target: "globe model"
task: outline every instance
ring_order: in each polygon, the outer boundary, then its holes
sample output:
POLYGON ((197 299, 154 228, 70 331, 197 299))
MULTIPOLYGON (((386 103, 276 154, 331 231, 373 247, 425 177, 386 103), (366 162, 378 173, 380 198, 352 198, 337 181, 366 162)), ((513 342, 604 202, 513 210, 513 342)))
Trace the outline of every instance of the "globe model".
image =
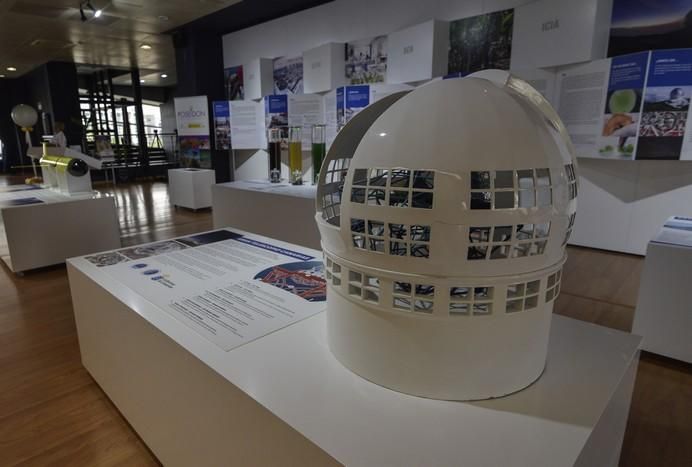
POLYGON ((321 169, 317 196, 317 221, 322 240, 327 278, 327 320, 329 349, 342 364, 364 378, 397 391, 436 399, 469 400, 502 396, 523 389, 541 375, 545 367, 553 303, 559 293, 566 244, 575 220, 577 185, 576 163, 566 129, 545 99, 528 84, 503 72, 491 70, 462 79, 438 80, 411 91, 388 96, 360 112, 338 134, 321 169))

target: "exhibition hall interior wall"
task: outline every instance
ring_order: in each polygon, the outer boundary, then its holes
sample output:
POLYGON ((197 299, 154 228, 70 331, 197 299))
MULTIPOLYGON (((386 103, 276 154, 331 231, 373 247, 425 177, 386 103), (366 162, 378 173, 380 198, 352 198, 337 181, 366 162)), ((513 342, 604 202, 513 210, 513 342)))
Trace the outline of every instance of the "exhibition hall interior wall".
MULTIPOLYGON (((386 0, 374 2, 363 0, 337 0, 320 6, 223 36, 224 67, 238 66, 254 59, 299 56, 305 51, 330 42, 345 42, 389 33, 433 19, 449 21, 510 8, 518 8, 515 13, 511 70, 516 71, 542 66, 547 62, 558 63, 560 67, 545 68, 558 72, 573 63, 588 60, 584 54, 591 54, 591 60, 605 57, 612 0, 573 2, 569 0, 541 0, 530 2, 519 0, 486 0, 421 2, 416 0, 386 0), (562 41, 546 40, 540 35, 543 23, 559 17, 562 41), (595 17, 598 21, 591 20, 590 30, 585 33, 583 24, 574 24, 595 17), (588 34, 589 37, 577 38, 574 34, 588 34), (525 50, 535 50, 535 56, 530 55, 525 50)), ((634 161, 590 159, 580 158, 581 180, 578 218, 570 243, 579 245, 645 255, 646 245, 667 218, 673 215, 692 216, 692 161, 634 161)), ((235 180, 265 179, 267 171, 267 157, 265 152, 236 150, 235 155, 235 180)))
MULTIPOLYGON (((452 20, 519 6, 528 2, 519 0, 443 0, 432 2, 413 0, 381 0, 377 1, 357 0, 337 0, 329 3, 223 36, 224 68, 244 64, 258 58, 267 58, 300 56, 302 52, 329 42, 344 42, 386 34, 433 19, 452 20)), ((265 178, 267 171, 267 163, 264 151, 236 151, 236 161, 235 180, 265 178)))

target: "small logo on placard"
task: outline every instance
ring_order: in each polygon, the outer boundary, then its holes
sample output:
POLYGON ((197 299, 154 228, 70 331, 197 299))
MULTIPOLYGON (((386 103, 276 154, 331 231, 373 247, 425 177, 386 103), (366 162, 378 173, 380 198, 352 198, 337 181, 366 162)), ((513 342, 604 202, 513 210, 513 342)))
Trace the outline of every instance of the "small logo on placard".
POLYGON ((316 61, 318 62, 313 62, 311 65, 311 69, 317 69, 321 67, 321 61, 316 61))
POLYGON ((556 19, 544 22, 541 27, 543 33, 554 29, 558 29, 560 25, 559 23, 559 19, 556 18, 556 19))
POLYGON ((404 55, 413 53, 414 49, 414 45, 404 46, 403 53, 404 55))

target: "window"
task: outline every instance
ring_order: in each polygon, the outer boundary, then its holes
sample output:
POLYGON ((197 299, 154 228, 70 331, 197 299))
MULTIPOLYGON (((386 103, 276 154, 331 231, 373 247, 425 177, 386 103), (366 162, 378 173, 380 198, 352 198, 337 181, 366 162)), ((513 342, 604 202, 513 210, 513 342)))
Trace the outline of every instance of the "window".
POLYGON ((565 165, 565 170, 567 177, 568 181, 568 185, 569 199, 572 200, 576 198, 578 194, 577 191, 577 178, 574 166, 572 163, 565 165))
POLYGON ((374 304, 379 303, 380 291, 380 282, 379 278, 353 270, 349 270, 348 292, 350 296, 358 298, 374 304))
POLYGON ((561 274, 561 270, 560 270, 548 276, 547 287, 545 299, 546 303, 557 298, 560 290, 561 274))
POLYGON ((368 168, 363 169, 354 169, 351 194, 351 202, 373 206, 386 206, 402 208, 432 209, 433 205, 434 182, 435 172, 426 170, 414 170, 403 168, 368 168))
POLYGON ((393 284, 393 301, 392 305, 395 310, 404 311, 409 311, 426 314, 432 314, 434 307, 434 301, 435 287, 431 285, 412 284, 407 282, 401 282, 395 281, 393 284))
POLYGON ((326 266, 326 278, 328 283, 330 280, 333 286, 338 287, 341 285, 341 272, 342 270, 340 265, 328 258, 327 257, 326 266))
POLYGON ((324 193, 321 200, 322 210, 322 216, 328 223, 338 226, 340 222, 340 206, 342 199, 343 186, 350 162, 349 158, 332 159, 328 164, 325 179, 324 193))
POLYGON ((505 210, 521 208, 547 207, 552 205, 552 184, 550 170, 545 168, 537 169, 484 171, 473 171, 470 175, 471 186, 470 199, 470 209, 484 209, 505 210))
POLYGON ((423 225, 412 225, 392 223, 385 223, 381 221, 351 218, 351 233, 353 246, 358 249, 367 250, 378 253, 388 253, 394 256, 407 256, 421 258, 429 258, 430 249, 431 227, 423 225))
POLYGON ((469 227, 469 244, 467 254, 467 260, 503 259, 526 257, 544 254, 546 248, 551 226, 550 221, 546 223, 473 227, 469 227))
POLYGON ((566 246, 570 238, 572 232, 576 217, 576 212, 573 212, 569 217, 567 230, 566 231, 565 237, 562 244, 563 247, 566 246))
POLYGON ((538 305, 538 299, 540 288, 540 280, 535 280, 524 283, 520 283, 509 285, 507 289, 506 313, 512 313, 535 309, 538 305))
POLYGON ((449 289, 450 296, 449 309, 450 316, 467 316, 472 315, 476 316, 492 314, 492 304, 494 291, 494 287, 478 286, 461 286, 457 287, 453 287, 449 289))

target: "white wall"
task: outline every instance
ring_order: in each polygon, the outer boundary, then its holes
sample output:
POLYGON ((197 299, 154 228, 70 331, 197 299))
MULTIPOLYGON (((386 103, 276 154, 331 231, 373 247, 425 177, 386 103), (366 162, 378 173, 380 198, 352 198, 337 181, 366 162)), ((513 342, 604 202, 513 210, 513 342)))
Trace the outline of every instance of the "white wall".
MULTIPOLYGON (((387 34, 431 19, 452 20, 519 6, 537 0, 336 0, 329 3, 223 36, 224 67, 240 65, 256 58, 272 58, 284 56, 299 56, 304 51, 329 42, 346 42, 377 35, 387 34)), ((268 169, 267 154, 263 151, 236 151, 235 178, 239 180, 262 178, 266 176, 268 169)))
POLYGON ((261 57, 271 58, 283 56, 296 56, 309 49, 328 42, 345 42, 377 35, 385 34, 432 19, 451 20, 514 7, 532 2, 534 0, 336 0, 329 3, 223 36, 224 67, 240 65, 254 58, 261 57))
POLYGON ((674 215, 692 217, 692 161, 621 161, 579 158, 580 180, 576 224, 571 239, 571 244, 644 255, 648 241, 655 236, 666 219, 674 215))
MULTIPOLYGON (((577 222, 571 243, 599 248, 644 255, 647 241, 653 237, 664 220, 673 214, 692 216, 692 164, 674 161, 605 161, 580 158, 581 174, 581 188, 579 196, 577 222)), ((532 3, 526 0, 337 0, 330 3, 223 36, 224 66, 241 65, 255 57, 299 56, 303 51, 328 42, 342 42, 388 33, 432 19, 452 20, 532 3)), ((265 152, 236 151, 236 179, 262 178, 266 176, 268 162, 265 152)))

